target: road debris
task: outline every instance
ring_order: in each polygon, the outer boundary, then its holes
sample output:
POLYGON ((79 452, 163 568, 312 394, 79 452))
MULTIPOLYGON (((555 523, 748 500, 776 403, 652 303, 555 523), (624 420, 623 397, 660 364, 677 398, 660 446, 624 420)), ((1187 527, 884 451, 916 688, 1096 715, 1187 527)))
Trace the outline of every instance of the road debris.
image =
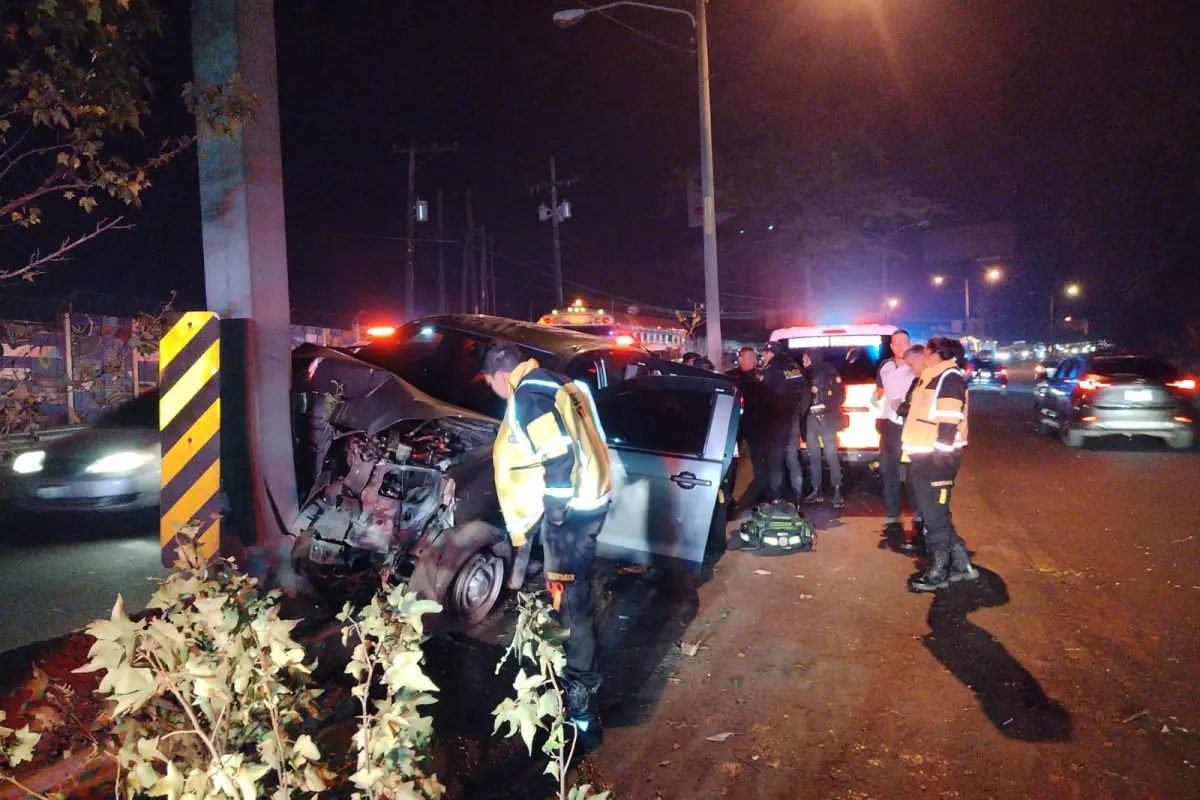
POLYGON ((770 575, 771 573, 770 571, 762 569, 756 569, 752 574, 759 575, 770 575))
POLYGON ((1145 716, 1149 714, 1149 709, 1144 709, 1122 720, 1123 724, 1127 724, 1145 716))
POLYGON ((719 743, 723 743, 729 738, 736 734, 733 732, 723 732, 705 738, 707 739, 705 740, 719 743))

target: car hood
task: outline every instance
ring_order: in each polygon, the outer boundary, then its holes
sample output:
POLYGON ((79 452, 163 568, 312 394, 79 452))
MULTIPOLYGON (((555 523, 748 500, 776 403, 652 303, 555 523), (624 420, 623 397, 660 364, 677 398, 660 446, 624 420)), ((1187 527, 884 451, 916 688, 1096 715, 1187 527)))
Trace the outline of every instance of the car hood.
POLYGON ((318 393, 342 400, 329 420, 340 427, 363 430, 372 435, 402 421, 453 418, 483 422, 494 426, 499 424, 498 420, 439 400, 423 392, 387 370, 369 364, 343 352, 324 347, 302 346, 293 353, 293 391, 300 393, 318 393))

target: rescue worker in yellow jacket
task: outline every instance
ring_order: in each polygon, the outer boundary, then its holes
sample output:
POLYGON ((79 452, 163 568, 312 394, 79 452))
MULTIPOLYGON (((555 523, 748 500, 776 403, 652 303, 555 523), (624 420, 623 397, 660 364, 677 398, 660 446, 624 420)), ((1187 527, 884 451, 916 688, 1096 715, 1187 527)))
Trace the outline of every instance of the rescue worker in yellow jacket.
POLYGON ((496 439, 493 454, 497 495, 513 546, 520 547, 539 532, 543 548, 546 586, 565 629, 569 631, 564 646, 567 661, 564 684, 568 720, 576 725, 577 749, 588 750, 598 745, 602 739, 595 698, 601 680, 596 657, 595 611, 590 586, 591 569, 596 551, 596 541, 607 513, 611 483, 609 454, 596 408, 587 385, 541 368, 535 359, 524 360, 515 344, 504 342, 494 344, 485 356, 482 372, 492 390, 507 401, 506 412, 496 439))
POLYGON ((926 346, 924 368, 914 386, 908 409, 903 409, 905 420, 902 432, 903 460, 910 463, 909 473, 919 511, 923 518, 926 547, 929 565, 925 573, 910 585, 915 591, 935 591, 957 581, 977 579, 979 573, 971 563, 966 545, 955 529, 950 509, 951 494, 961 463, 962 450, 967 446, 968 391, 965 376, 959 365, 965 353, 960 341, 944 337, 934 337, 926 346))

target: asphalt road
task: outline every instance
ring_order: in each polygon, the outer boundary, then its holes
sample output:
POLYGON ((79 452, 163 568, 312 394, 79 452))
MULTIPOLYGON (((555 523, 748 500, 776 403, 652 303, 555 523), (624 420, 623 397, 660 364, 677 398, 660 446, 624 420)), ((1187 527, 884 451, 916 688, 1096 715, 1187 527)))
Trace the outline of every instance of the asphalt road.
POLYGON ((67 633, 101 617, 107 617, 119 592, 130 612, 142 608, 154 590, 150 578, 166 574, 159 564, 159 546, 156 525, 147 515, 89 517, 76 515, 24 516, 5 508, 0 510, 0 647, 0 653, 67 633))
POLYGON ((644 629, 609 647, 600 704, 608 734, 588 777, 645 798, 796 797, 799 785, 810 798, 975 797, 1102 798, 1200 798, 1200 492, 1200 453, 1173 453, 1152 442, 1122 440, 1078 451, 1032 431, 1032 395, 1014 385, 1008 396, 972 395, 971 440, 952 503, 956 523, 983 576, 932 596, 908 593, 904 584, 923 564, 895 552, 881 535, 882 509, 862 481, 840 518, 823 508, 811 512, 820 530, 817 552, 776 557, 730 551, 691 596, 663 596, 644 607, 666 610, 657 642, 644 629), (691 654, 666 639, 701 645, 691 654))

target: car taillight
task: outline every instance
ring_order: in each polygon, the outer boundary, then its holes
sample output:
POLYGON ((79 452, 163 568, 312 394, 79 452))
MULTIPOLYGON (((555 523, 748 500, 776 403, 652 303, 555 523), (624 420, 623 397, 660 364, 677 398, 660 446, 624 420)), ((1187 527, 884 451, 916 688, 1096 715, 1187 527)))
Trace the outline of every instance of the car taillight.
POLYGON ((1095 391, 1100 388, 1111 386, 1111 384, 1107 382, 1100 376, 1089 374, 1079 381, 1078 385, 1081 390, 1087 392, 1095 391))
POLYGON ((635 342, 633 335, 623 334, 616 336, 614 340, 617 345, 622 346, 632 346, 635 342))
POLYGON ((1197 380, 1190 378, 1186 378, 1168 383, 1167 386, 1169 387, 1186 391, 1194 391, 1197 387, 1197 380))
POLYGON ((1006 377, 1008 376, 1008 369, 1006 368, 1002 368, 998 371, 1000 375, 1006 377))

